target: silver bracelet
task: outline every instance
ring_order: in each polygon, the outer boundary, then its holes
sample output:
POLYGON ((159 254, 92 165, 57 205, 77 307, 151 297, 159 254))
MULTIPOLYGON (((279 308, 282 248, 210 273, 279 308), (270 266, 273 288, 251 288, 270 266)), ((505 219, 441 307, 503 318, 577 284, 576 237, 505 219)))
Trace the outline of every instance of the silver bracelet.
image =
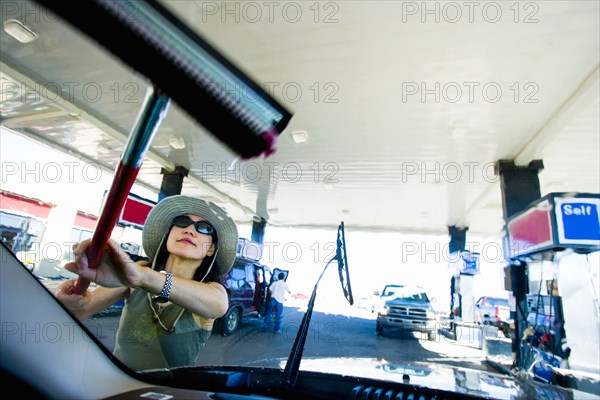
POLYGON ((164 285, 161 292, 157 295, 152 296, 153 301, 157 302, 158 303, 164 303, 169 301, 171 289, 172 287, 172 273, 163 270, 159 272, 166 275, 165 285, 164 283, 164 285))

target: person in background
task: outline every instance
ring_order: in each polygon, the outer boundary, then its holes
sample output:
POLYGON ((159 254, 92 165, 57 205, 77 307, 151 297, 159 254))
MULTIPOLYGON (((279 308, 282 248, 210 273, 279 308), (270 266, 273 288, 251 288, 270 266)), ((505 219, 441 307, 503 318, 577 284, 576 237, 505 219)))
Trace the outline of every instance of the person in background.
POLYGON ((264 324, 265 331, 269 328, 273 310, 275 310, 275 316, 274 333, 281 333, 281 325, 283 313, 283 303, 285 299, 286 292, 291 295, 290 289, 284 279, 286 275, 282 272, 280 272, 277 277, 278 279, 271 284, 269 288, 270 297, 265 317, 264 324))
POLYGON ((260 319, 262 310, 264 305, 264 301, 266 296, 266 292, 264 278, 264 273, 262 268, 258 268, 256 271, 256 287, 252 305, 250 311, 255 312, 260 319))
POLYGON ((80 321, 125 298, 125 303, 118 325, 114 355, 130 368, 137 370, 160 369, 194 365, 212 330, 215 319, 224 315, 228 308, 228 296, 220 280, 232 267, 236 254, 238 233, 236 225, 223 209, 208 201, 181 195, 164 198, 149 213, 142 232, 142 244, 150 262, 134 262, 116 242, 109 241, 101 263, 95 270, 88 267, 86 252, 89 240, 80 243, 74 250, 75 262, 65 264, 66 269, 100 286, 79 295, 73 293, 75 280, 66 281, 59 287, 56 296, 80 321))

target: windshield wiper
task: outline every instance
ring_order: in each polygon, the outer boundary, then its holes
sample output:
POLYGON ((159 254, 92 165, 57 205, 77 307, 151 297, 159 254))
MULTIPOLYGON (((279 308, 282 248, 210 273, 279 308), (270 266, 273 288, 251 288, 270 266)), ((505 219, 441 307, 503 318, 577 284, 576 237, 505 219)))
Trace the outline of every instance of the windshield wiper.
POLYGON ((344 226, 343 220, 338 228, 336 245, 337 243, 336 253, 334 257, 328 261, 324 268, 315 285, 307 307, 307 310, 304 315, 284 369, 279 385, 280 390, 285 391, 289 391, 294 389, 298 375, 300 364, 309 327, 317 291, 318 285, 326 270, 333 260, 338 262, 338 270, 343 292, 350 305, 353 305, 353 300, 347 259, 344 226))

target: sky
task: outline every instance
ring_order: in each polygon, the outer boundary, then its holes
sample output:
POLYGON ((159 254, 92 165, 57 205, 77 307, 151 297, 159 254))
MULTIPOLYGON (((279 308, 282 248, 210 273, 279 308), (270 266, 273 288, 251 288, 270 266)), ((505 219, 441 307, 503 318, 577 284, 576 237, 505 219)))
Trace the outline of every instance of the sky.
MULTIPOLYGON (((371 233, 356 231, 346 225, 345 231, 350 279, 356 301, 368 297, 388 283, 420 285, 445 309, 449 303, 450 283, 449 257, 447 253, 449 236, 429 236, 405 235, 398 233, 371 233)), ((67 203, 81 211, 98 215, 104 194, 111 186, 113 175, 79 160, 0 127, 0 164, 2 168, 1 189, 56 204, 67 203)), ((290 270, 290 285, 295 292, 310 295, 318 278, 335 251, 336 231, 283 228, 266 226, 262 263, 270 266, 290 270)), ((488 295, 508 297, 503 285, 503 264, 501 246, 497 241, 485 238, 467 238, 467 244, 473 251, 481 253, 481 274, 474 277, 474 291, 475 301, 479 296, 488 295)), ((329 298, 344 300, 335 263, 329 266, 319 285, 319 297, 326 304, 331 302, 329 298)), ((131 192, 156 201, 157 195, 135 185, 131 192)), ((251 224, 239 224, 240 237, 251 238, 251 224)))

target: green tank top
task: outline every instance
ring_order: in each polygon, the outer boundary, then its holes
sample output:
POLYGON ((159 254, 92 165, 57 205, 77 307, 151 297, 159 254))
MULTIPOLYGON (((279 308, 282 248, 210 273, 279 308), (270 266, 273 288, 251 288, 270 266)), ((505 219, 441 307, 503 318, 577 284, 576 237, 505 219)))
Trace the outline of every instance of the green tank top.
MULTIPOLYGON (((195 365, 200 352, 211 335, 211 331, 203 329, 196 323, 191 312, 177 305, 171 304, 165 307, 160 314, 160 320, 167 329, 175 328, 171 331, 166 331, 155 318, 148 300, 148 292, 141 289, 134 289, 126 300, 120 319, 116 339, 114 354, 117 358, 129 367, 136 370, 160 369, 195 365)), ((154 305, 154 309, 158 311, 158 305, 154 305)))

